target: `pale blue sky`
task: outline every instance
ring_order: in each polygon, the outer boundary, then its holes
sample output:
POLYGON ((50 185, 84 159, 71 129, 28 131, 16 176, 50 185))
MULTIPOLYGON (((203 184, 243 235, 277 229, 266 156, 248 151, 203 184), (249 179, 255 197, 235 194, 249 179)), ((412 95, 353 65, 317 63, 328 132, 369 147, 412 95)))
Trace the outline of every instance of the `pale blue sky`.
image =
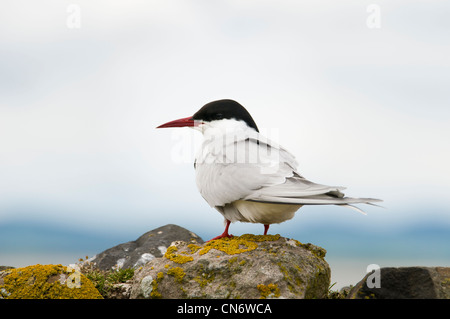
MULTIPOLYGON (((0 11, 0 225, 18 222, 49 224, 106 235, 119 234, 131 241, 144 232, 168 223, 179 224, 207 238, 222 232, 222 217, 205 203, 196 189, 192 161, 201 136, 192 130, 155 130, 156 126, 170 120, 191 115, 204 104, 214 99, 229 98, 237 100, 250 111, 258 125, 297 157, 302 175, 316 182, 347 187, 347 195, 382 198, 387 209, 367 207, 368 217, 340 208, 303 208, 293 220, 273 227, 274 231, 305 241, 319 240, 296 231, 305 227, 333 229, 338 234, 343 224, 376 232, 389 230, 399 232, 411 225, 434 223, 450 228, 450 150, 448 146, 450 134, 450 19, 450 4, 445 1, 276 1, 21 1, 1 1, 0 11), (372 29, 366 25, 369 3, 380 7, 380 28, 372 29), (80 28, 67 28, 68 7, 72 2, 80 7, 80 28), (189 152, 181 163, 173 159, 174 148, 182 140, 189 152)), ((231 233, 259 232, 262 227, 245 224, 232 226, 231 233)))

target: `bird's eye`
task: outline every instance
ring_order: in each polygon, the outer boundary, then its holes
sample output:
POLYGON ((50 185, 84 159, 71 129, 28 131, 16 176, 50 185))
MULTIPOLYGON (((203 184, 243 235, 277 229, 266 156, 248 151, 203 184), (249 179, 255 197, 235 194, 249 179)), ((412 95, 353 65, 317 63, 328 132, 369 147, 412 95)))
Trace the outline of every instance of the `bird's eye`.
POLYGON ((222 113, 218 113, 215 115, 215 119, 223 119, 223 114, 222 113))

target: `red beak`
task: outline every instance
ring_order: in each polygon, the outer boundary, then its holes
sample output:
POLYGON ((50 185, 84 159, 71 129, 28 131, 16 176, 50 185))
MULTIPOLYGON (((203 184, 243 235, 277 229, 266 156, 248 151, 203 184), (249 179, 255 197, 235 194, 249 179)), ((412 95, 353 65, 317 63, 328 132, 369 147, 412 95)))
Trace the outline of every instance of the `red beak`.
POLYGON ((192 117, 188 117, 184 118, 168 122, 157 127, 158 128, 178 127, 192 127, 197 126, 202 122, 200 121, 194 121, 192 117))

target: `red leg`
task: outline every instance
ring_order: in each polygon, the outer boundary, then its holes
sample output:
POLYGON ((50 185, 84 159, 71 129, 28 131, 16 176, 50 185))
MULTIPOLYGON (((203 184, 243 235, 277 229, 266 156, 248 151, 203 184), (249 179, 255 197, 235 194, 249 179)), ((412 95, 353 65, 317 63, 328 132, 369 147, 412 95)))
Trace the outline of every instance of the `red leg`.
POLYGON ((267 235, 267 232, 269 228, 270 224, 266 224, 265 226, 264 224, 264 235, 267 235))
POLYGON ((228 230, 231 222, 228 220, 226 220, 226 226, 224 232, 220 235, 208 241, 207 242, 218 239, 226 237, 229 238, 233 237, 233 235, 229 234, 228 235, 228 230))

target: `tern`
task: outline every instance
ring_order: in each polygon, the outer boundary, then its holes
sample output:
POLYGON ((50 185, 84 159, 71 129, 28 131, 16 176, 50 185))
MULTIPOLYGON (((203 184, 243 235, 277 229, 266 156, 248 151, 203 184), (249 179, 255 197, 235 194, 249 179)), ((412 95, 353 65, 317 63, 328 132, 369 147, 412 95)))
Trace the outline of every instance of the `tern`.
POLYGON ((318 184, 308 180, 297 171, 298 163, 293 155, 275 142, 269 140, 259 133, 258 127, 248 111, 239 103, 229 98, 208 103, 191 116, 168 122, 156 128, 188 127, 193 128, 203 133, 203 142, 194 162, 198 190, 207 203, 223 215, 225 227, 224 233, 210 240, 233 236, 229 232, 230 223, 237 221, 241 222, 260 223, 264 225, 264 235, 267 234, 270 224, 283 222, 294 217, 296 211, 305 205, 338 205, 352 208, 364 214, 361 209, 352 205, 361 203, 373 205, 382 200, 370 198, 357 198, 345 197, 343 191, 345 187, 318 184))

